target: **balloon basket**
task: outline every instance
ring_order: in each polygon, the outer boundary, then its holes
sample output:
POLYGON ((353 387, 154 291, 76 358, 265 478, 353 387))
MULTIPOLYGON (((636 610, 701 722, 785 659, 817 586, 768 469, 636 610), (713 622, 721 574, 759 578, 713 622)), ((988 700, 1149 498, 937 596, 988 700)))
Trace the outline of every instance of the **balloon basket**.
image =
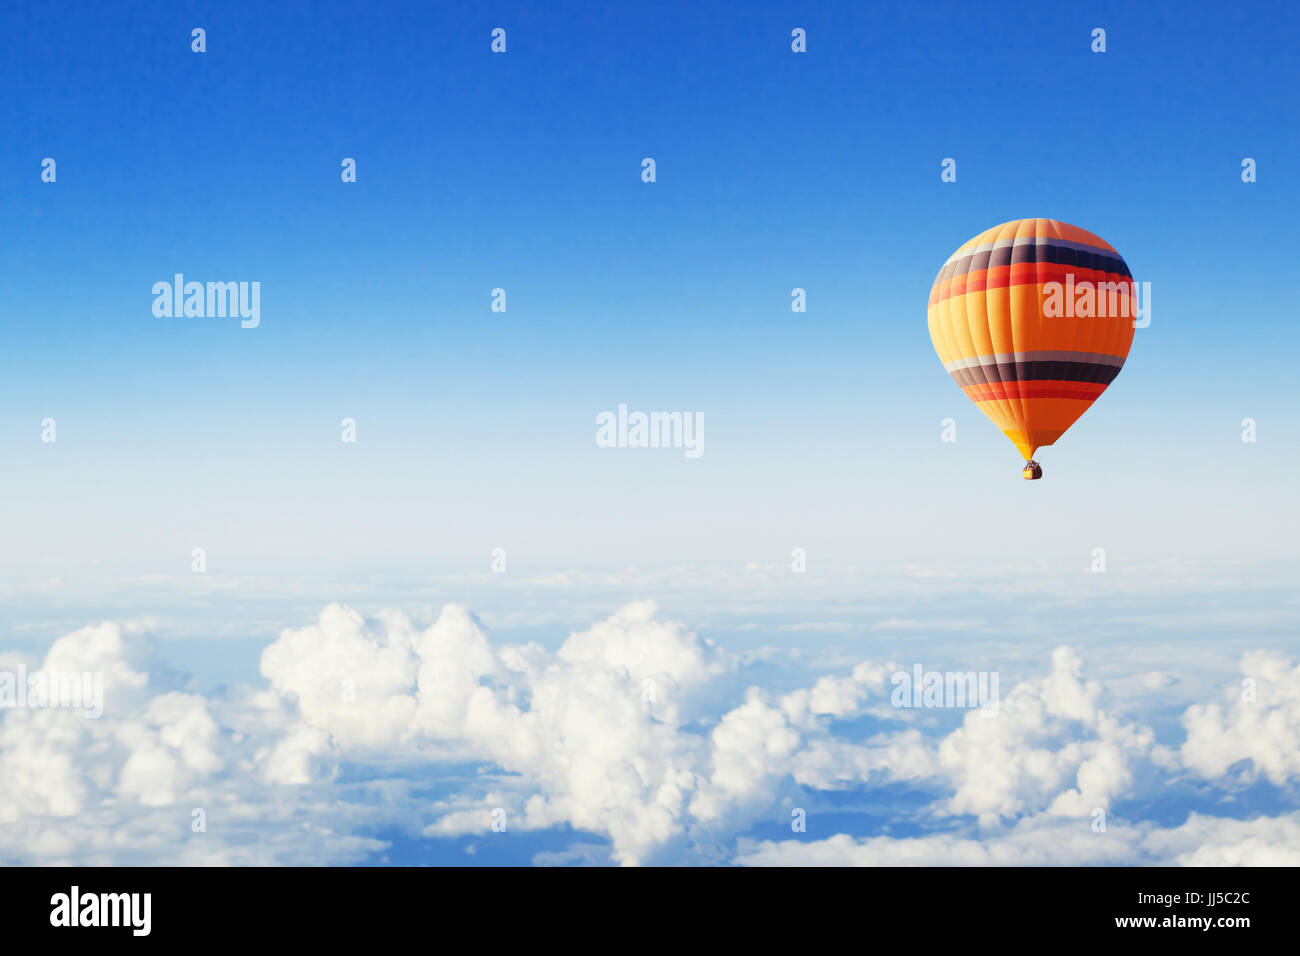
POLYGON ((1022 477, 1026 480, 1034 480, 1041 479, 1042 475, 1042 470, 1040 465, 1033 460, 1029 460, 1025 465, 1022 472, 1022 477))

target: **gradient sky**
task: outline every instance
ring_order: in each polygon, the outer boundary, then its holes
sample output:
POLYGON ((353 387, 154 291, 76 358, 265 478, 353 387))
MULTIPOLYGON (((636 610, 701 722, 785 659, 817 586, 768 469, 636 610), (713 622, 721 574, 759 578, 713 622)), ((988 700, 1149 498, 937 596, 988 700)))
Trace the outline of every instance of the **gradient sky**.
POLYGON ((1294 557, 1297 532, 1293 219, 1298 200, 1293 10, 1269 5, 1053 8, 1003 4, 987 26, 972 24, 967 4, 901 4, 867 13, 856 4, 609 7, 387 4, 383 15, 354 4, 154 4, 128 19, 97 4, 8 7, 0 26, 4 70, 4 343, 0 431, 6 458, 0 567, 113 568, 144 575, 187 571, 192 547, 207 547, 212 570, 284 574, 321 567, 481 571, 496 546, 520 569, 611 568, 628 562, 785 561, 793 546, 839 562, 1023 558, 1028 552, 1084 562, 1094 546, 1133 556, 1294 557), (935 273, 954 247, 984 228, 1025 215, 1061 218, 1104 236, 1152 288, 1153 315, 1114 386, 1057 445, 1040 453, 1047 481, 1024 485, 1015 451, 945 375, 927 339, 924 305, 935 273), (618 406, 703 413, 705 455, 596 448, 594 415, 618 406), (151 285, 178 272, 194 279, 261 281, 262 324, 153 317, 151 285), (488 52, 492 27, 508 28, 508 54, 488 52), (340 183, 341 157, 358 160, 359 182, 340 183), (358 444, 339 442, 341 418, 357 419, 358 444), (808 30, 808 53, 790 53, 789 30, 808 30), (206 27, 208 53, 191 53, 189 30, 206 27), (957 444, 939 442, 940 420, 958 420, 957 444), (39 442, 42 418, 57 419, 58 443, 39 442), (808 313, 790 312, 792 287, 807 289, 808 313), (39 181, 44 156, 58 160, 58 183, 39 181), (940 161, 957 158, 958 182, 940 183, 940 161), (1093 27, 1108 29, 1108 52, 1089 51, 1093 27), (1241 183, 1240 161, 1257 159, 1259 182, 1241 183), (657 159, 658 182, 640 181, 642 157, 657 159), (1242 418, 1257 419, 1258 443, 1240 441, 1242 418), (488 310, 496 286, 507 289, 508 313, 488 310))

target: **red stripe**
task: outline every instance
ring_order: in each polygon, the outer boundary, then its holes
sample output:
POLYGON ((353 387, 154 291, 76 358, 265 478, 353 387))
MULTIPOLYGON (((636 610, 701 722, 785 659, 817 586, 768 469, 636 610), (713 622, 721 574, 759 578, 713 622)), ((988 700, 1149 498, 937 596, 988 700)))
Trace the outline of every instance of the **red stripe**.
POLYGON ((956 276, 934 286, 929 304, 934 305, 950 297, 989 289, 1054 282, 1065 284, 1067 276, 1073 274, 1076 287, 1081 282, 1099 282, 1118 283, 1120 287, 1116 300, 1127 299, 1133 280, 1129 276, 1070 265, 1047 263, 1018 263, 1010 266, 1000 266, 984 270, 978 270, 956 276))
POLYGON ((1007 382, 972 385, 962 388, 966 395, 974 401, 1017 399, 1052 398, 1094 400, 1108 387, 1102 384, 1049 381, 1030 381, 1028 382, 1007 382))

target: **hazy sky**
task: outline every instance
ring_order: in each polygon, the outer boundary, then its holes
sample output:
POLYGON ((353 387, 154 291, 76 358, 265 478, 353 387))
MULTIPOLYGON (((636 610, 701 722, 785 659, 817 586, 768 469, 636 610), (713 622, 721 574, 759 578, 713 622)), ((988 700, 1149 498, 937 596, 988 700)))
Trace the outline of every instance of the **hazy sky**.
POLYGON ((0 43, 12 92, 6 103, 5 349, 0 436, 6 450, 3 564, 126 562, 141 573, 188 566, 192 547, 207 547, 214 568, 290 572, 338 557, 354 568, 417 561, 446 572, 483 569, 497 546, 528 568, 774 558, 799 545, 837 560, 1023 555, 1025 548, 1293 555, 1296 529, 1293 214, 1300 188, 1286 170, 1298 139, 1287 8, 1139 10, 1003 8, 991 43, 944 3, 866 13, 844 4, 808 13, 781 6, 587 13, 581 6, 451 12, 421 4, 381 17, 349 5, 283 5, 232 12, 167 4, 131 23, 99 6, 12 12, 0 43), (1016 453, 945 375, 927 340, 924 306, 936 271, 956 245, 990 225, 1021 216, 1057 217, 1101 234, 1152 287, 1153 315, 1114 386, 1059 443, 1041 454, 1047 481, 1024 486, 1016 453), (151 285, 180 271, 193 280, 260 281, 262 325, 153 316, 151 285), (595 415, 618 406, 702 414, 705 455, 595 447, 595 415), (792 55, 787 36, 794 21, 809 31, 809 53, 792 55), (506 56, 487 51, 497 21, 511 25, 506 56), (189 28, 207 23, 208 53, 190 52, 189 28), (1091 28, 1108 28, 1107 53, 1089 51, 1091 28), (358 182, 340 182, 341 158, 357 159, 358 182), (939 442, 942 418, 957 420, 957 444, 939 442), (808 312, 791 312, 791 288, 807 289, 808 312), (958 160, 958 182, 939 181, 944 157, 958 160), (357 443, 340 442, 342 418, 357 420, 357 443), (57 183, 40 182, 44 156, 57 160, 57 183), (1258 161, 1258 182, 1241 182, 1242 158, 1258 161), (643 157, 656 158, 657 182, 640 181, 643 157), (45 417, 57 420, 57 443, 39 441, 45 417), (491 289, 506 289, 507 312, 491 312, 491 289), (1258 442, 1240 441, 1245 417, 1257 420, 1258 442))

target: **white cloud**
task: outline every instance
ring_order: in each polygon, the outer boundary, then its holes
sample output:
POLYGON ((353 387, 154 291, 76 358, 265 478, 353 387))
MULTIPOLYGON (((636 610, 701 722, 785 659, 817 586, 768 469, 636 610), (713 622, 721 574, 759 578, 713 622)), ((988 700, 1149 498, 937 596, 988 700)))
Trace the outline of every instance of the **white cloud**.
POLYGON ((969 866, 1202 865, 1300 866, 1300 813, 1294 812, 1284 816, 1243 821, 1192 814, 1182 826, 1163 829, 1146 822, 1128 826, 1116 820, 1103 832, 1093 832, 1088 822, 1041 815, 1024 819, 1015 826, 984 831, 975 836, 945 833, 912 838, 877 837, 859 840, 843 834, 817 841, 765 841, 749 847, 736 858, 743 865, 770 866, 969 866))
POLYGON ((418 661, 412 649, 411 628, 404 618, 392 616, 381 619, 381 628, 374 634, 358 612, 333 603, 323 610, 316 625, 286 631, 262 653, 261 671, 276 692, 295 702, 308 725, 328 733, 342 748, 390 746, 411 726, 417 707, 415 698, 410 692, 416 680, 418 661))
POLYGON ((1253 779, 1261 774, 1273 784, 1281 785, 1300 776, 1300 664, 1294 664, 1273 653, 1254 652, 1243 655, 1240 665, 1242 682, 1224 691, 1225 703, 1217 702, 1189 707, 1182 719, 1188 735, 1181 749, 1182 762, 1200 775, 1211 779, 1224 775, 1231 765, 1247 760, 1246 776, 1253 779))
POLYGON ((1072 650, 1061 646, 1052 653, 1052 668, 1044 678, 1020 682, 1001 700, 997 716, 991 719, 976 711, 967 714, 962 725, 939 744, 939 760, 956 785, 947 809, 954 814, 974 813, 987 826, 1003 819, 1046 809, 1049 813, 1086 815, 1096 808, 1105 808, 1132 783, 1132 763, 1143 758, 1167 764, 1171 761, 1164 749, 1155 747, 1154 735, 1149 729, 1125 722, 1099 708, 1102 685, 1082 679, 1082 662, 1072 650))
MULTIPOLYGON (((1048 670, 1005 691, 995 718, 973 711, 944 735, 925 714, 888 707, 888 665, 860 662, 845 674, 814 676, 784 693, 751 686, 738 701, 736 682, 755 659, 785 674, 798 655, 729 655, 680 624, 661 619, 653 602, 636 600, 550 651, 537 644, 494 645, 467 609, 451 603, 424 629, 395 611, 367 618, 342 605, 328 605, 314 624, 285 630, 261 654, 263 684, 210 698, 170 683, 152 666, 148 643, 138 630, 111 623, 77 630, 51 645, 41 669, 104 673, 105 708, 98 720, 64 709, 7 710, 0 722, 0 842, 9 861, 247 863, 356 861, 383 849, 369 834, 387 826, 432 839, 491 832, 496 807, 506 813, 507 833, 566 827, 607 837, 609 848, 537 853, 537 862, 676 862, 725 858, 755 822, 787 821, 793 796, 812 805, 825 790, 868 794, 883 784, 907 784, 931 802, 898 813, 932 831, 923 837, 770 841, 741 848, 742 862, 963 863, 1259 862, 1292 860, 1300 818, 1295 814, 1241 821, 1194 815, 1173 829, 1116 818, 1115 805, 1190 770, 1214 782, 1241 761, 1276 784, 1291 781, 1300 767, 1300 668, 1270 654, 1246 654, 1241 669, 1256 682, 1257 699, 1191 707, 1183 717, 1189 734, 1180 751, 1170 751, 1139 718, 1115 711, 1103 682, 1085 679, 1082 659, 1067 647, 1054 650, 1048 670), (475 763, 489 771, 434 798, 411 789, 403 774, 455 761, 475 763), (345 782, 344 763, 374 767, 378 778, 363 785, 345 782), (864 740, 840 732, 860 717, 873 729, 864 740), (1111 811, 1107 833, 1090 830, 1095 808, 1111 811), (189 827, 195 809, 205 812, 206 832, 189 827)), ((1116 680, 1158 691, 1176 682, 1143 666, 1116 680)))

